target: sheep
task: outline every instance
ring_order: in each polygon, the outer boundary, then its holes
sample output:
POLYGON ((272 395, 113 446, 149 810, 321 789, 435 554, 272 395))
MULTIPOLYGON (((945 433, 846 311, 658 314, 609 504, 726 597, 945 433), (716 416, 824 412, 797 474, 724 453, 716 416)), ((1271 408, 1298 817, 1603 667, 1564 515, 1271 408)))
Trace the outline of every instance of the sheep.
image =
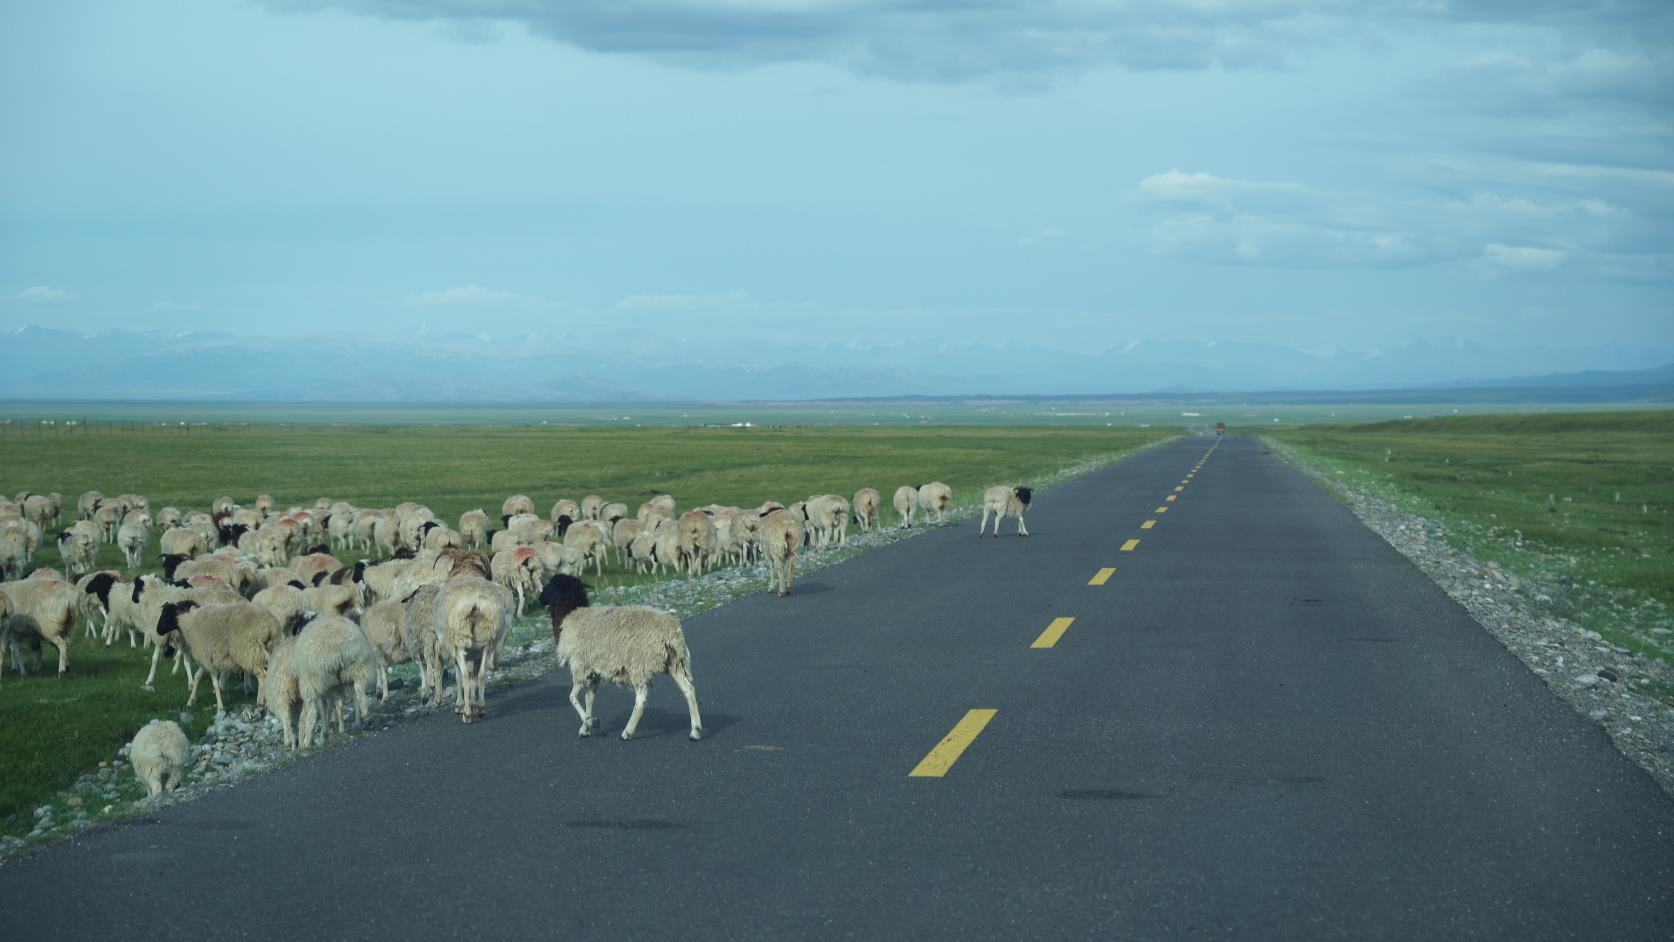
POLYGON ((98 542, 101 544, 114 542, 124 512, 120 503, 108 500, 100 504, 95 511, 91 522, 96 526, 98 533, 98 542))
POLYGON ((672 567, 676 572, 681 571, 683 557, 680 548, 680 528, 672 522, 666 522, 655 531, 651 551, 651 559, 654 571, 660 574, 664 565, 672 567))
POLYGON ((299 623, 307 610, 304 593, 307 587, 302 581, 288 584, 271 585, 257 593, 250 601, 271 613, 283 628, 289 628, 299 623))
POLYGON ((979 538, 983 533, 990 513, 994 513, 994 536, 998 538, 1000 522, 1009 514, 1017 518, 1018 535, 1027 537, 1029 534, 1024 523, 1024 514, 1030 504, 1032 497, 1032 489, 1027 487, 1015 487, 1008 485, 996 485, 985 490, 983 498, 982 520, 979 526, 979 538))
POLYGON ((485 690, 487 674, 493 665, 496 653, 509 627, 510 593, 502 587, 476 576, 462 576, 444 582, 435 604, 436 667, 435 676, 439 685, 442 664, 451 659, 456 667, 456 710, 465 724, 485 714, 485 690))
POLYGON ((0 582, 18 578, 30 562, 26 539, 21 532, 7 532, 0 535, 0 582))
POLYGON ((401 545, 399 529, 400 524, 396 517, 379 515, 372 523, 371 540, 379 556, 392 557, 401 545))
POLYGON ((322 553, 311 553, 291 560, 286 566, 301 581, 309 585, 316 584, 316 579, 339 569, 341 565, 335 556, 322 553))
POLYGON ((442 582, 422 586, 400 600, 404 610, 401 630, 403 643, 418 667, 420 675, 419 702, 440 706, 442 693, 436 635, 434 629, 436 601, 442 589, 442 582))
POLYGON ((79 522, 74 529, 59 532, 58 543, 60 556, 71 579, 77 579, 93 570, 98 546, 97 540, 81 529, 79 522))
POLYGON ((3 673, 6 650, 10 648, 14 658, 14 669, 22 673, 20 647, 26 643, 37 649, 40 644, 49 643, 57 648, 59 656, 57 677, 66 676, 68 644, 72 638, 77 610, 77 590, 70 584, 58 579, 42 577, 37 573, 29 578, 0 585, 0 677, 3 673))
POLYGON ((718 549, 718 541, 713 522, 709 515, 701 511, 689 511, 681 516, 678 525, 678 545, 679 559, 688 575, 702 575, 713 561, 718 549))
POLYGON ((598 519, 608 526, 613 525, 615 521, 628 517, 629 511, 627 504, 620 502, 611 502, 603 505, 600 509, 598 519))
POLYGON ((373 533, 378 520, 390 514, 386 511, 374 510, 362 510, 355 514, 351 527, 351 547, 358 550, 369 551, 373 545, 373 533))
POLYGON ((343 701, 352 693, 355 699, 357 723, 364 724, 369 714, 368 691, 378 680, 378 662, 374 648, 362 630, 346 617, 323 615, 310 621, 296 637, 292 654, 297 678, 297 691, 302 701, 298 742, 312 745, 315 726, 327 705, 335 705, 339 735, 345 734, 343 701))
MULTIPOLYGON (((228 586, 218 583, 183 587, 176 583, 167 582, 156 576, 136 577, 130 599, 136 607, 135 621, 147 643, 153 643, 151 663, 147 678, 142 684, 142 689, 152 690, 158 664, 165 651, 164 639, 153 634, 150 629, 160 620, 162 606, 168 602, 193 601, 201 605, 218 604, 232 604, 243 601, 242 597, 228 586)), ((172 671, 178 671, 184 664, 190 676, 192 669, 189 651, 174 648, 175 660, 172 671)))
POLYGON ((78 613, 82 618, 86 634, 93 637, 110 636, 110 607, 114 588, 120 581, 121 573, 112 569, 90 573, 77 580, 75 586, 77 591, 78 613))
POLYGON ((686 699, 689 712, 689 740, 698 742, 702 737, 701 717, 690 667, 690 657, 680 622, 670 614, 640 606, 589 607, 586 584, 571 575, 555 575, 544 587, 539 601, 549 609, 558 663, 569 668, 572 675, 571 703, 582 720, 578 735, 587 738, 600 725, 592 710, 598 685, 602 679, 633 688, 636 703, 621 736, 624 741, 634 738, 653 678, 665 673, 672 677, 686 699))
POLYGON ((532 499, 525 495, 514 495, 505 499, 502 504, 501 513, 502 518, 523 514, 535 515, 535 509, 532 499))
POLYGON ((781 598, 789 593, 793 579, 797 551, 803 541, 803 530, 801 520, 788 510, 774 510, 763 517, 757 538, 772 568, 768 590, 773 591, 777 585, 777 593, 781 598))
POLYGON ((22 515, 44 529, 50 526, 56 521, 56 515, 51 501, 46 495, 32 494, 20 502, 22 515))
POLYGON ((900 527, 907 528, 912 526, 918 505, 918 492, 915 487, 903 485, 896 490, 893 499, 893 505, 900 518, 900 527))
POLYGON ((353 528, 356 515, 351 509, 341 512, 333 512, 326 521, 326 531, 330 547, 334 550, 349 549, 353 547, 353 528))
POLYGON ((605 503, 604 499, 596 494, 589 494, 582 499, 580 503, 581 519, 600 521, 600 511, 605 503))
POLYGON ((303 606, 306 611, 352 617, 359 615, 361 611, 361 597, 358 586, 323 583, 303 589, 303 606))
POLYGON ((387 701, 389 688, 388 673, 389 666, 411 660, 412 656, 406 645, 402 630, 406 607, 399 599, 377 603, 366 610, 359 624, 372 647, 377 661, 377 676, 380 703, 387 701))
POLYGON ((269 611, 251 602, 241 601, 225 604, 202 605, 191 600, 162 604, 155 629, 159 639, 177 632, 197 667, 190 679, 190 691, 186 706, 192 706, 203 675, 209 673, 216 699, 218 714, 225 712, 221 676, 224 671, 242 669, 256 676, 259 700, 270 654, 281 635, 280 623, 269 611))
POLYGON ((952 504, 952 491, 948 486, 940 482, 931 482, 917 489, 919 506, 924 509, 927 521, 931 514, 935 515, 937 524, 945 523, 946 515, 952 504))
POLYGON ((275 500, 269 495, 263 494, 257 496, 254 501, 252 507, 255 512, 265 517, 273 514, 275 507, 275 500))
POLYGON ((649 526, 648 517, 659 516, 670 519, 674 519, 676 515, 676 502, 672 496, 665 494, 659 494, 640 505, 636 517, 643 526, 649 526))
POLYGON ((854 517, 864 533, 869 533, 871 528, 880 524, 880 514, 881 498, 878 491, 868 486, 854 492, 852 504, 854 517))
POLYGON ((124 556, 129 570, 138 570, 140 563, 140 559, 149 541, 151 525, 151 517, 141 510, 136 517, 122 524, 119 528, 116 541, 124 556))
POLYGON ((812 524, 816 545, 822 548, 832 543, 842 545, 846 538, 846 530, 850 508, 849 502, 839 495, 827 494, 810 498, 805 505, 806 513, 812 524))
POLYGON ((155 516, 156 525, 160 528, 165 530, 179 527, 183 525, 184 518, 180 510, 172 506, 166 506, 158 510, 155 516))
POLYGON ((521 514, 509 517, 503 520, 505 531, 514 534, 515 541, 522 545, 531 545, 551 538, 555 529, 552 523, 538 516, 530 514, 521 514))
POLYGON ((269 658, 262 702, 269 713, 280 718, 283 746, 293 751, 297 748, 296 728, 299 724, 299 715, 303 705, 295 655, 297 637, 287 633, 275 646, 269 658))
POLYGON ((529 546, 518 546, 505 549, 493 556, 491 560, 491 577, 494 582, 513 592, 516 597, 516 611, 520 616, 524 610, 526 597, 535 595, 540 585, 539 579, 540 562, 536 550, 529 546))
POLYGON ((425 524, 421 544, 423 549, 465 548, 465 543, 461 534, 457 531, 432 521, 425 524))
POLYGON ((105 495, 95 490, 91 490, 80 495, 77 504, 77 520, 91 520, 94 512, 105 495))
POLYGON ((586 560, 593 564, 596 574, 601 576, 605 553, 609 540, 603 526, 595 521, 580 521, 568 529, 563 539, 563 544, 581 552, 586 560))
POLYGON ((174 555, 186 557, 194 557, 208 548, 197 532, 183 526, 165 530, 159 537, 159 553, 164 556, 174 555))
POLYGON ((728 543, 722 548, 727 552, 741 565, 749 564, 755 560, 759 554, 757 538, 762 518, 759 512, 743 511, 732 518, 728 531, 728 543))
POLYGON ((625 569, 628 561, 630 546, 641 530, 641 524, 635 519, 623 516, 610 526, 611 544, 617 549, 618 561, 625 569))
POLYGON ((165 792, 172 792, 183 779, 185 767, 190 757, 189 746, 186 736, 178 724, 170 720, 152 719, 137 733, 130 745, 129 759, 136 777, 148 790, 148 797, 155 797, 165 792))
POLYGON ((479 508, 464 512, 459 519, 458 531, 464 544, 473 549, 483 549, 488 539, 489 517, 483 509, 479 508))

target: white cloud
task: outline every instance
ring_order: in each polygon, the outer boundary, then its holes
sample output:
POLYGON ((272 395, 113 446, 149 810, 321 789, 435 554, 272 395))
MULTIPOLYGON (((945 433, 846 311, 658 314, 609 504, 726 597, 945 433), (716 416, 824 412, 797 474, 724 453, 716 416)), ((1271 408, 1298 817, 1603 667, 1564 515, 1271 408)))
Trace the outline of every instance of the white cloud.
POLYGON ((33 286, 23 289, 12 296, 8 299, 20 303, 54 303, 72 300, 77 296, 72 292, 61 289, 44 286, 33 286))
POLYGON ((1549 271, 1559 266, 1569 257, 1570 253, 1565 251, 1524 246, 1514 246, 1497 243, 1491 243, 1484 246, 1478 265, 1480 270, 1488 272, 1503 271, 1549 271))
POLYGON ((506 290, 486 288, 475 283, 470 283, 462 286, 436 291, 423 292, 409 295, 406 299, 406 303, 417 306, 483 306, 499 304, 513 299, 517 296, 506 290))

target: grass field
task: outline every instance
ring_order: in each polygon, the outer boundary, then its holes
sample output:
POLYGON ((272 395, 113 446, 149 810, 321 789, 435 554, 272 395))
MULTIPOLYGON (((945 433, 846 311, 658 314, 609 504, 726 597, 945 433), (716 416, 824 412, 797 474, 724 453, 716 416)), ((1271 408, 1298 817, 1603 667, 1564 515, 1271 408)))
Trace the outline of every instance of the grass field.
MULTIPOLYGON (((821 492, 850 493, 871 485, 883 494, 886 522, 894 487, 940 479, 951 486, 959 503, 973 503, 983 486, 1004 481, 1027 483, 1079 462, 1119 453, 1177 434, 1167 429, 1101 428, 595 429, 253 426, 248 428, 117 434, 11 434, 0 440, 5 456, 0 489, 62 493, 71 509, 82 491, 145 494, 155 508, 205 509, 221 493, 248 504, 259 493, 271 494, 282 508, 327 496, 366 506, 387 506, 409 499, 424 502, 446 521, 479 506, 497 516, 502 499, 516 492, 531 495, 543 516, 557 498, 597 494, 635 506, 654 493, 671 493, 683 507, 714 503, 754 506, 769 498, 788 503, 821 492)), ((65 681, 41 674, 0 680, 0 833, 20 835, 31 829, 31 808, 113 755, 147 719, 179 714, 186 697, 182 679, 160 675, 155 694, 140 689, 149 662, 122 642, 108 649, 78 634, 65 681)), ((207 682, 200 693, 189 734, 195 741, 215 710, 207 682)), ((123 568, 115 546, 101 548, 100 566, 123 568)), ((50 541, 36 558, 37 565, 60 566, 50 541)), ((649 579, 617 572, 604 579, 606 585, 649 579)), ((158 566, 155 536, 144 569, 158 566)))
POLYGON ((1343 474, 1348 481, 1382 489, 1411 508, 1449 523, 1447 540, 1480 559, 1497 563, 1505 570, 1553 587, 1544 597, 1555 612, 1598 631, 1613 643, 1667 660, 1673 645, 1667 633, 1674 589, 1674 411, 1546 415, 1479 416, 1355 425, 1316 425, 1278 433, 1275 437, 1343 474))

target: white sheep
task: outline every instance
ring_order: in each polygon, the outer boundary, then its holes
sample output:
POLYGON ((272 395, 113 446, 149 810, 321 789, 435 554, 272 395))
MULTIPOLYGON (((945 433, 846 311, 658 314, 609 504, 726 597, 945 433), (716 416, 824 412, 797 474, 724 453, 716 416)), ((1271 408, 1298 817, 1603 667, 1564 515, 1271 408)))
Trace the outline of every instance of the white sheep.
POLYGON ((917 494, 919 505, 925 512, 927 522, 933 513, 937 524, 945 523, 947 511, 952 507, 952 491, 948 486, 940 482, 932 482, 920 487, 917 494))
POLYGON ((412 656, 406 645, 402 629, 405 618, 406 605, 398 600, 389 600, 372 606, 366 610, 360 621, 360 626, 373 648, 377 661, 377 676, 380 703, 387 701, 389 688, 388 671, 390 666, 411 660, 412 656))
POLYGON ((556 501, 552 507, 549 519, 555 529, 560 528, 560 521, 567 517, 568 521, 564 523, 563 528, 581 518, 580 505, 573 499, 564 498, 556 501))
POLYGON ((464 512, 459 519, 458 531, 463 544, 473 549, 483 549, 487 541, 490 521, 486 512, 482 508, 464 512))
POLYGON ((208 548, 198 533, 194 530, 182 526, 165 530, 159 537, 159 551, 162 556, 174 555, 189 558, 199 554, 208 548))
MULTIPOLYGON (((444 584, 436 602, 434 624, 438 665, 452 659, 457 670, 456 710, 465 724, 484 715, 486 679, 509 625, 512 600, 509 591, 483 578, 468 575, 450 579, 444 584)), ((441 673, 435 673, 439 683, 441 673)))
POLYGON ((535 515, 535 507, 531 498, 525 495, 514 495, 505 499, 502 505, 501 512, 502 519, 520 514, 535 515))
POLYGON ((520 616, 524 611, 526 599, 537 595, 541 584, 541 563, 535 548, 531 546, 517 546, 505 549, 493 555, 490 565, 491 580, 514 593, 516 598, 516 611, 520 616))
POLYGON ((678 525, 678 568, 683 568, 688 574, 701 576, 713 563, 718 551, 718 540, 714 524, 709 514, 695 510, 681 515, 678 525))
POLYGON ((768 590, 773 591, 777 586, 777 593, 781 598, 789 593, 793 579, 797 552, 803 543, 803 523, 797 515, 787 509, 773 511, 763 517, 757 536, 757 540, 772 568, 768 590))
POLYGON ((117 545, 123 553, 129 569, 134 571, 139 568, 141 556, 149 542, 151 527, 151 517, 142 510, 134 516, 120 525, 116 539, 117 545))
POLYGON ((80 522, 69 530, 61 531, 58 538, 58 549, 67 573, 71 579, 78 579, 94 569, 98 545, 97 537, 89 533, 84 522, 80 522))
POLYGON ((652 680, 665 673, 672 677, 687 701, 689 713, 689 740, 698 741, 702 735, 701 716, 690 668, 690 656, 679 620, 666 613, 640 606, 589 607, 586 585, 572 576, 555 575, 543 589, 540 601, 549 608, 558 663, 569 668, 572 674, 571 702, 581 719, 578 736, 588 737, 599 725, 593 709, 597 687, 602 679, 633 688, 635 696, 634 708, 621 735, 623 740, 632 740, 642 716, 652 680))
POLYGON ((189 600, 162 604, 156 629, 159 639, 176 632, 198 667, 190 679, 189 708, 194 702, 198 687, 204 674, 210 675, 219 714, 225 711, 221 679, 222 672, 241 669, 255 675, 259 697, 271 650, 281 637, 281 628, 276 618, 264 608, 244 601, 220 605, 204 605, 189 600))
POLYGON ((374 648, 362 630, 353 622, 340 616, 323 615, 310 621, 296 637, 293 653, 297 678, 297 690, 302 702, 298 739, 301 744, 312 745, 316 723, 327 706, 335 706, 339 736, 345 733, 343 702, 352 694, 355 699, 357 723, 365 724, 369 712, 368 691, 378 680, 378 662, 374 648))
POLYGON ((171 792, 183 781, 185 767, 190 758, 189 743, 179 724, 169 720, 153 719, 136 734, 130 745, 129 759, 136 777, 147 789, 149 797, 155 797, 165 792, 171 792))
POLYGON ((79 496, 77 504, 77 520, 90 520, 99 504, 106 496, 97 490, 90 490, 79 496))
POLYGON ((869 533, 872 527, 880 524, 880 516, 881 498, 879 492, 873 488, 865 487, 854 492, 852 504, 854 517, 864 533, 869 533))
POLYGON ((609 542, 609 538, 602 524, 595 521, 584 520, 578 522, 570 527, 563 538, 563 544, 579 551, 594 568, 596 573, 602 576, 602 569, 609 542))
POLYGON ((73 636, 78 594, 74 586, 60 579, 45 577, 38 571, 28 579, 0 584, 0 676, 3 676, 5 653, 10 648, 14 658, 14 669, 22 673, 21 648, 26 644, 37 649, 40 644, 49 643, 57 648, 59 656, 57 677, 62 678, 66 675, 68 645, 73 636))
POLYGON ((831 544, 842 545, 846 537, 846 530, 850 508, 849 502, 839 495, 827 494, 811 497, 805 504, 805 512, 811 524, 816 546, 823 548, 831 544))
POLYGON ((600 512, 605 502, 603 498, 596 494, 589 494, 582 499, 580 503, 581 519, 600 521, 600 512))
POLYGON ((893 497, 893 505, 900 518, 900 527, 912 527, 918 504, 918 492, 915 487, 903 485, 897 489, 893 497))
POLYGON ((26 538, 21 532, 0 532, 0 582, 20 577, 31 561, 26 538))
POLYGON ((982 519, 979 525, 979 537, 983 534, 990 512, 994 515, 994 536, 998 538, 1000 522, 1008 515, 1016 516, 1019 536, 1027 537, 1029 534, 1024 523, 1024 514, 1032 499, 1032 489, 1027 487, 1016 487, 1008 485, 996 485, 985 490, 983 498, 982 519))

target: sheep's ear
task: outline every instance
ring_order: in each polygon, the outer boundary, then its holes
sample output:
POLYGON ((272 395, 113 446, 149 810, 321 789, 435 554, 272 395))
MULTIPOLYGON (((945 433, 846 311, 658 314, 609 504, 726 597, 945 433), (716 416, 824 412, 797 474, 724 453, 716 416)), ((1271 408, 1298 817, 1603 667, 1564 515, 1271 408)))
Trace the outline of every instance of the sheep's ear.
POLYGON ((312 579, 312 584, 317 587, 321 585, 325 579, 329 577, 330 573, 323 571, 315 573, 312 579))
POLYGON ((367 564, 367 560, 360 560, 355 563, 354 570, 353 581, 358 582, 362 581, 367 564))
POLYGON ((299 580, 294 579, 287 581, 286 585, 301 590, 305 590, 309 587, 299 580))

